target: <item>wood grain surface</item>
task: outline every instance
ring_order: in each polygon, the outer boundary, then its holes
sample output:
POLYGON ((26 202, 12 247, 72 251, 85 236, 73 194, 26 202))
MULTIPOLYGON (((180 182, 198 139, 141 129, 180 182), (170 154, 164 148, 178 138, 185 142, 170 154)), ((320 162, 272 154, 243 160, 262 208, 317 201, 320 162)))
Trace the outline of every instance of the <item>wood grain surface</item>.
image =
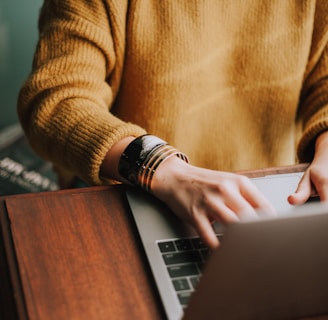
MULTIPOLYGON (((163 312, 154 288, 149 280, 149 269, 143 258, 132 224, 127 214, 123 214, 128 210, 121 188, 98 188, 86 190, 76 189, 75 191, 46 193, 42 195, 11 197, 5 200, 9 217, 23 294, 25 311, 27 319, 98 319, 161 319, 163 312)), ((20 318, 24 318, 24 311, 20 310, 20 318)))

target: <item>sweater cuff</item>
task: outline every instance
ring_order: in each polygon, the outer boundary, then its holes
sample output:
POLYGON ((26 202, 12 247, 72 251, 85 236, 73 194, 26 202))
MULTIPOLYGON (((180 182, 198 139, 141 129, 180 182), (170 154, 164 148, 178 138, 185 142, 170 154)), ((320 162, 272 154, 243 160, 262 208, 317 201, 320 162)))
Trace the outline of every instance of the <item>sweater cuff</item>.
POLYGON ((297 152, 300 162, 311 162, 314 156, 315 148, 315 143, 318 136, 322 133, 328 130, 328 105, 322 109, 311 118, 306 125, 302 136, 299 142, 297 152))
POLYGON ((104 179, 100 175, 100 167, 109 149, 116 143, 125 137, 130 136, 136 137, 144 134, 147 132, 140 127, 134 124, 124 122, 107 113, 103 118, 96 115, 89 114, 87 120, 79 122, 78 130, 74 130, 70 135, 70 139, 72 142, 69 147, 71 156, 72 163, 75 167, 74 170, 83 180, 92 185, 100 185, 112 183, 110 180, 104 179), (109 122, 109 117, 111 118, 109 122))

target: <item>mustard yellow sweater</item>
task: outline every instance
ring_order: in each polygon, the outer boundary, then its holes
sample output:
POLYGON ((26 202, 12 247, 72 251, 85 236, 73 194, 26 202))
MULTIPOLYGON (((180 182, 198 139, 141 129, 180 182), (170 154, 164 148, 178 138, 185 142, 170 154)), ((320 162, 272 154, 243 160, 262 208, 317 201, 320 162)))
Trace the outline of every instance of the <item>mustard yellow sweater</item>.
POLYGON ((194 165, 221 170, 240 170, 271 166, 292 164, 296 161, 309 161, 313 155, 313 142, 317 135, 328 128, 328 1, 254 0, 130 0, 51 0, 45 1, 40 18, 40 36, 31 73, 20 92, 18 108, 21 123, 32 145, 39 154, 56 165, 94 184, 105 183, 99 176, 99 167, 108 149, 125 135, 137 136, 147 132, 160 137, 187 154, 194 165))

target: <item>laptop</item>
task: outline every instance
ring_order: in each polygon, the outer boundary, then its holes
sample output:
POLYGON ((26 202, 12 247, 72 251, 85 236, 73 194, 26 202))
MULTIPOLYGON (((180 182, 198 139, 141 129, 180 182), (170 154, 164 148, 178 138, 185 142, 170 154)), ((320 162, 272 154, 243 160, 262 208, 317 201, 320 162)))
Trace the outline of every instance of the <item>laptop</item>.
POLYGON ((135 188, 127 188, 126 193, 129 205, 147 257, 168 319, 175 320, 185 317, 191 319, 287 319, 328 312, 328 213, 328 208, 320 203, 304 205, 296 208, 290 205, 287 200, 288 195, 294 192, 302 176, 303 172, 272 175, 251 179, 273 205, 279 214, 277 218, 264 218, 254 221, 246 221, 226 226, 215 223, 213 227, 221 241, 220 248, 211 253, 204 245, 193 228, 180 220, 161 202, 149 195, 135 188))

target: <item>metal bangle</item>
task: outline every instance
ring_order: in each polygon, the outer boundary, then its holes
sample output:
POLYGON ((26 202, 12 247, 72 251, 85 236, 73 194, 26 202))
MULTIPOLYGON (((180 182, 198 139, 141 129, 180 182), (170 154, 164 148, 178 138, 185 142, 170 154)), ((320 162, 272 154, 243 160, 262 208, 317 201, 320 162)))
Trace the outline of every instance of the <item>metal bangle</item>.
POLYGON ((138 173, 140 168, 154 150, 163 145, 165 145, 168 143, 161 139, 151 135, 147 134, 136 138, 129 144, 123 153, 120 159, 118 166, 118 171, 121 176, 126 179, 134 185, 138 185, 138 173))
POLYGON ((151 183, 153 176, 160 164, 170 157, 175 155, 184 161, 188 162, 187 156, 171 146, 161 139, 147 134, 134 139, 128 146, 123 153, 119 162, 118 169, 121 176, 133 184, 149 192, 151 191, 151 183))

